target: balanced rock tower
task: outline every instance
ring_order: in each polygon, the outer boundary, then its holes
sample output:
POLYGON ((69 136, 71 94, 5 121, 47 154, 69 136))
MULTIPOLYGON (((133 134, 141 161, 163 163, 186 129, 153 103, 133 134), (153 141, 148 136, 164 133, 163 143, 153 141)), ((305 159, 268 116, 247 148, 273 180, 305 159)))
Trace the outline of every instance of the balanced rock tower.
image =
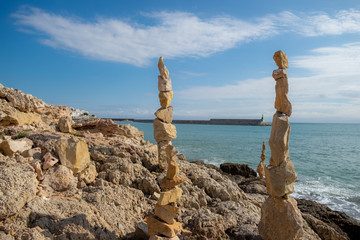
POLYGON ((173 240, 180 239, 176 236, 182 231, 182 225, 180 222, 176 222, 174 219, 179 210, 176 202, 179 200, 182 194, 182 190, 176 186, 185 181, 183 177, 179 176, 179 168, 177 162, 177 154, 178 152, 172 144, 171 140, 175 138, 177 133, 175 126, 171 124, 172 121, 173 107, 170 106, 173 95, 171 80, 169 77, 169 73, 163 62, 163 57, 160 57, 158 64, 160 74, 158 77, 158 82, 159 96, 161 108, 155 112, 156 119, 154 121, 154 137, 158 145, 158 152, 159 166, 163 169, 167 168, 166 175, 160 183, 162 191, 155 207, 155 215, 147 218, 148 232, 151 240, 169 239, 173 240))
POLYGON ((287 96, 288 92, 288 81, 286 68, 288 67, 287 55, 281 51, 277 51, 273 57, 276 63, 279 68, 273 71, 273 77, 276 82, 275 90, 276 94, 275 104, 276 112, 273 117, 271 135, 269 141, 271 152, 270 164, 265 167, 265 178, 267 190, 270 196, 266 200, 263 205, 261 211, 261 218, 258 229, 261 236, 264 240, 286 240, 301 239, 303 235, 303 221, 300 210, 298 209, 296 200, 288 196, 290 194, 294 192, 294 183, 297 177, 294 166, 289 157, 289 139, 290 131, 289 118, 292 112, 292 106, 287 96))
POLYGON ((259 175, 259 178, 262 179, 263 179, 265 172, 264 173, 265 169, 265 164, 264 162, 266 157, 265 154, 265 142, 263 142, 262 146, 262 150, 261 157, 260 155, 261 160, 258 165, 257 167, 257 171, 259 175))

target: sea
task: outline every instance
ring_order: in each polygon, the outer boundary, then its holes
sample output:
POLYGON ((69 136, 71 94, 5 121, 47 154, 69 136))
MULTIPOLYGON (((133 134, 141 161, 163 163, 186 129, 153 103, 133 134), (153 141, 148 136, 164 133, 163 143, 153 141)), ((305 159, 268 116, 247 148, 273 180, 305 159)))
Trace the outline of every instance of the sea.
MULTIPOLYGON (((289 144, 289 150, 290 158, 294 164, 298 177, 295 183, 295 192, 291 195, 296 198, 304 198, 328 205, 331 209, 344 212, 355 219, 360 220, 360 124, 333 124, 291 123, 291 130, 289 144)), ((267 165, 271 154, 268 142, 272 126, 205 125, 189 124, 175 124, 177 131, 177 138, 172 141, 179 151, 185 155, 188 161, 201 161, 218 166, 222 163, 228 162, 248 165, 255 170, 259 162, 262 148, 262 142, 265 141, 266 147, 266 161, 267 165)), ((153 135, 153 123, 117 122, 123 124, 130 124, 144 132, 144 139, 156 144, 153 135)))

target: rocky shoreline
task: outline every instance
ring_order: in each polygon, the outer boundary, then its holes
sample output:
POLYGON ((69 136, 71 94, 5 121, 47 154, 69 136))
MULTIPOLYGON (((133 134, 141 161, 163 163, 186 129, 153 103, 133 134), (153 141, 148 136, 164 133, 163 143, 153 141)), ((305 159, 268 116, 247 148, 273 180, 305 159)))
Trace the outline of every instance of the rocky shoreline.
MULTIPOLYGON (((86 115, 70 117, 74 110, 64 106, 53 106, 20 91, 4 87, 0 85, 0 239, 146 239, 140 223, 148 216, 152 214, 160 192, 159 184, 166 174, 159 166, 157 147, 143 139, 143 133, 130 125, 119 125, 110 120, 86 115)), ((268 196, 264 180, 260 180, 251 169, 244 165, 224 164, 220 168, 200 162, 193 163, 187 162, 184 155, 178 154, 179 175, 186 180, 179 187, 183 193, 178 203, 180 210, 175 220, 182 223, 188 234, 178 235, 180 239, 261 239, 258 230, 262 205, 268 196)), ((330 210, 327 206, 309 200, 297 199, 297 203, 305 222, 303 239, 357 239, 360 234, 360 223, 343 213, 330 210)))

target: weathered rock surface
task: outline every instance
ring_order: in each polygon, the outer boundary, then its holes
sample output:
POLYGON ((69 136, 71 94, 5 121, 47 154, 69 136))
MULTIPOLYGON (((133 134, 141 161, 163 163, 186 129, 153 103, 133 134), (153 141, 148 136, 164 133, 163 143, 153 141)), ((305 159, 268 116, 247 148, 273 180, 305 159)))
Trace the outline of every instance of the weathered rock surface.
POLYGON ((357 239, 360 235, 360 222, 356 220, 351 218, 342 212, 334 211, 325 205, 309 200, 301 199, 297 199, 298 207, 301 211, 305 217, 304 217, 309 223, 313 228, 315 232, 319 234, 322 239, 327 239, 321 235, 323 234, 328 235, 333 235, 337 236, 339 234, 353 240, 357 239), (333 228, 338 234, 333 234, 331 228, 333 228), (308 217, 309 215, 317 219, 317 221, 312 218, 308 217), (323 223, 327 225, 323 227, 323 223), (314 223, 317 226, 313 226, 314 223), (321 234, 319 230, 321 230, 321 234))
POLYGON ((284 196, 284 195, 288 195, 294 192, 294 183, 297 177, 297 175, 295 171, 295 168, 291 160, 287 160, 289 161, 284 161, 278 166, 273 166, 269 165, 265 167, 265 173, 266 177, 265 179, 267 187, 268 192, 271 196, 280 198, 284 196))
POLYGON ((154 137, 157 142, 170 141, 175 138, 176 138, 177 135, 176 128, 174 125, 167 123, 162 122, 158 119, 155 119, 153 123, 154 129, 154 137))
POLYGON ((17 163, 15 159, 5 158, 0 155, 0 220, 15 214, 27 203, 34 199, 36 195, 36 190, 38 183, 34 169, 28 164, 24 163, 17 163))
POLYGON ((232 175, 238 175, 242 176, 246 178, 252 177, 256 177, 257 175, 255 171, 246 164, 227 163, 224 163, 220 165, 220 168, 223 172, 228 173, 232 175))
POLYGON ((286 70, 282 69, 278 69, 273 71, 273 78, 275 79, 276 83, 275 87, 276 95, 274 107, 280 112, 285 114, 290 117, 292 113, 292 105, 288 98, 287 93, 288 95, 288 80, 286 72, 286 70))
POLYGON ((23 139, 11 140, 12 139, 2 141, 0 144, 0 151, 4 153, 4 154, 8 156, 12 156, 15 152, 21 153, 32 148, 33 142, 29 139, 25 138, 21 138, 23 139))
POLYGON ((158 88, 159 92, 170 91, 172 91, 171 79, 165 79, 161 76, 158 76, 158 88))
POLYGON ((269 145, 271 150, 271 154, 270 163, 273 166, 277 166, 281 164, 285 160, 289 159, 289 140, 290 132, 289 117, 278 112, 276 112, 273 117, 273 120, 271 133, 269 141, 269 145))
MULTIPOLYGON (((49 182, 50 178, 56 175, 57 170, 66 167, 59 162, 43 171, 45 178, 39 183, 34 169, 31 165, 31 157, 18 156, 14 158, 0 154, 0 239, 11 239, 131 239, 139 222, 143 222, 144 218, 154 213, 154 207, 158 201, 160 190, 159 185, 166 181, 166 173, 159 168, 157 147, 142 139, 140 131, 125 126, 126 131, 118 130, 113 123, 93 118, 75 119, 76 132, 87 144, 91 157, 88 167, 78 174, 59 174, 60 179, 67 175, 69 181, 49 182), (78 176, 90 169, 98 174, 93 182, 87 184, 84 178, 78 176), (60 187, 60 184, 66 185, 70 181, 69 187, 60 187)), ((226 174, 217 167, 201 163, 188 163, 182 155, 177 155, 180 172, 169 184, 173 187, 178 186, 183 192, 178 204, 179 211, 175 217, 175 222, 182 222, 183 228, 192 231, 186 235, 184 231, 178 236, 182 239, 261 239, 257 227, 260 220, 260 207, 268 196, 264 181, 257 178, 245 178, 239 175, 226 174)), ((41 118, 41 126, 36 124, 21 127, 15 126, 2 126, 3 141, 16 137, 19 132, 29 128, 28 137, 34 142, 33 148, 41 148, 41 156, 51 152, 53 157, 58 158, 56 147, 60 138, 70 138, 71 134, 58 132, 56 128, 60 116, 68 115, 71 111, 63 106, 45 106, 22 114, 35 114, 41 118)), ((303 214, 309 214, 317 220, 303 217, 311 223, 319 220, 325 224, 325 228, 319 223, 313 229, 323 236, 328 236, 318 229, 333 228, 340 235, 348 234, 353 240, 359 235, 356 221, 342 214, 337 215, 309 205, 303 214)), ((318 235, 304 223, 304 239, 319 240, 318 235)), ((0 100, 8 103, 5 99, 0 97, 0 100)), ((84 176, 95 176, 89 173, 84 176)), ((16 109, 9 105, 10 109, 16 109)))
POLYGON ((303 219, 300 211, 298 210, 296 200, 290 197, 287 199, 281 199, 269 197, 265 202, 262 208, 261 213, 261 219, 259 225, 259 232, 261 236, 265 239, 270 240, 284 240, 301 239, 304 233, 303 230, 303 219))
POLYGON ((64 191, 70 188, 72 184, 74 186, 75 186, 77 182, 74 176, 73 175, 73 171, 65 166, 63 165, 59 165, 55 168, 50 169, 45 177, 44 181, 42 183, 43 185, 47 185, 49 186, 56 191, 64 191))
POLYGON ((59 139, 57 143, 57 153, 61 162, 61 164, 69 168, 75 173, 81 172, 83 170, 90 164, 90 155, 88 149, 87 143, 83 140, 75 137, 72 137, 68 139, 64 138, 59 139))
POLYGON ((155 112, 155 116, 162 121, 166 123, 171 123, 173 119, 173 108, 174 107, 170 106, 167 108, 161 108, 159 109, 155 112))
POLYGON ((170 106, 173 96, 173 91, 169 91, 167 92, 160 92, 159 95, 160 104, 162 108, 168 108, 170 106))
POLYGON ((280 50, 280 51, 275 52, 274 56, 273 57, 274 60, 277 65, 280 69, 283 69, 288 68, 288 60, 287 56, 284 52, 280 50))
POLYGON ((61 132, 65 133, 69 133, 72 132, 72 126, 73 122, 70 116, 64 116, 59 119, 58 126, 61 132))

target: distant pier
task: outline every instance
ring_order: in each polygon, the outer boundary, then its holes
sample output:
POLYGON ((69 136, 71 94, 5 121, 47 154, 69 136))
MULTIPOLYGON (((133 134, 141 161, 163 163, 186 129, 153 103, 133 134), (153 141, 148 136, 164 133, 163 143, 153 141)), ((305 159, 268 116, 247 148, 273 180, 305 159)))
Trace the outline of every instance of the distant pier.
MULTIPOLYGON (((265 123, 263 119, 211 119, 209 120, 173 120, 172 123, 177 124, 191 124, 212 125, 240 125, 259 126, 266 126, 270 125, 269 123, 265 123)), ((135 122, 148 123, 152 123, 154 119, 141 119, 121 118, 110 118, 114 121, 124 121, 135 122)))

